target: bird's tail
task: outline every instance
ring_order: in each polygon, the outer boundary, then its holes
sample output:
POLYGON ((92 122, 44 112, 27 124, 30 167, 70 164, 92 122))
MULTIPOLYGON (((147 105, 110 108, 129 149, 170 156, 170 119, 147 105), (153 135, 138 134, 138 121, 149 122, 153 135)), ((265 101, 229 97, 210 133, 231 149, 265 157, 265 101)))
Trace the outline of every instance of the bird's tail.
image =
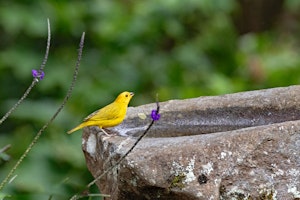
POLYGON ((86 126, 84 123, 81 123, 81 124, 72 129, 67 132, 69 134, 70 134, 80 129, 81 129, 86 126))

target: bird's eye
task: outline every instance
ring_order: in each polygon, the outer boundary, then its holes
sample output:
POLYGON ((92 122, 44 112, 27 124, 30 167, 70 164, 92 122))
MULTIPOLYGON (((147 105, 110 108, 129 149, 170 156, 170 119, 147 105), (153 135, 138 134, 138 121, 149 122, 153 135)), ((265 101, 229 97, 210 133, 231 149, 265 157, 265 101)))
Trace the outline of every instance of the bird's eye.
POLYGON ((126 94, 125 97, 128 97, 128 94, 126 94))

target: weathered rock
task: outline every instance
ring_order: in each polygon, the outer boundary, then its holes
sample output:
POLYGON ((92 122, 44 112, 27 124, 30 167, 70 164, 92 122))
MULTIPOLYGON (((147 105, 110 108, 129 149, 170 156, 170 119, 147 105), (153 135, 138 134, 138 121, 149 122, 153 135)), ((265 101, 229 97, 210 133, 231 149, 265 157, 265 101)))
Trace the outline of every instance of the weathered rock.
MULTIPOLYGON (((201 199, 205 200, 210 199, 300 199, 300 86, 246 92, 213 97, 205 97, 183 100, 174 100, 160 103, 161 119, 155 123, 148 133, 148 137, 142 139, 134 149, 119 166, 106 175, 97 184, 101 192, 105 194, 110 194, 112 199, 201 199)), ((155 103, 133 108, 129 108, 126 120, 120 125, 108 131, 130 136, 130 137, 119 136, 105 137, 95 127, 85 128, 83 136, 83 148, 88 168, 95 177, 117 161, 130 148, 137 138, 147 127, 151 121, 149 114, 151 110, 156 108, 155 103), (146 119, 142 119, 144 115, 148 115, 146 119)))

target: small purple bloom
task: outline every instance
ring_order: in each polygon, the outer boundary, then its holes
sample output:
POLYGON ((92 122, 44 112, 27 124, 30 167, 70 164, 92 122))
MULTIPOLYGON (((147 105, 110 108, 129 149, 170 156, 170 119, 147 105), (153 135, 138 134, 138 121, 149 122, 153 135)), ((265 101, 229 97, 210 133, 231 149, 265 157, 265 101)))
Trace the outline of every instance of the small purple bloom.
POLYGON ((42 80, 44 78, 45 74, 43 71, 39 70, 40 71, 33 69, 32 71, 32 75, 35 79, 39 80, 38 79, 42 80))
POLYGON ((155 121, 159 120, 160 119, 160 115, 157 110, 152 110, 151 114, 151 118, 155 121))
POLYGON ((44 71, 41 71, 40 74, 40 80, 42 80, 43 79, 45 75, 44 71))
POLYGON ((38 76, 38 71, 34 69, 32 71, 32 76, 35 78, 39 77, 38 76))

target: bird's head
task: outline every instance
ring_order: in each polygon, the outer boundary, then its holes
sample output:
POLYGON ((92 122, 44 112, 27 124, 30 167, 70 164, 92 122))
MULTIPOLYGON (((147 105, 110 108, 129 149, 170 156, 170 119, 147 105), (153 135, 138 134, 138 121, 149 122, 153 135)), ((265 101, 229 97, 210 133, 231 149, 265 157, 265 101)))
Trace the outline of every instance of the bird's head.
POLYGON ((129 92, 125 91, 126 92, 121 92, 123 93, 119 94, 115 101, 115 102, 122 103, 126 103, 124 104, 128 105, 131 99, 134 95, 134 94, 133 92, 129 92))

